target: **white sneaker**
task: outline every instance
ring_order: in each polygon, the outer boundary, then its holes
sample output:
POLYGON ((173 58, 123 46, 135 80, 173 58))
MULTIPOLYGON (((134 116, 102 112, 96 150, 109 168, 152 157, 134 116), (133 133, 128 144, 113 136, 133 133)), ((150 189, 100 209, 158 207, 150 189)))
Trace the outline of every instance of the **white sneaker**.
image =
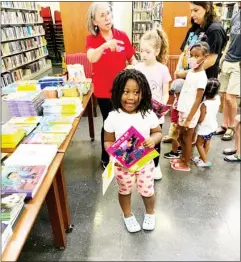
POLYGON ((154 230, 155 226, 155 215, 153 214, 149 215, 151 214, 145 214, 143 224, 142 226, 144 230, 154 230))
POLYGON ((123 216, 124 222, 128 231, 131 233, 137 232, 141 230, 141 226, 140 225, 137 221, 134 215, 130 216, 132 217, 125 218, 123 214, 123 216))
POLYGON ((159 164, 157 167, 156 166, 154 172, 155 172, 154 176, 154 180, 161 180, 162 178, 162 174, 161 169, 159 164))

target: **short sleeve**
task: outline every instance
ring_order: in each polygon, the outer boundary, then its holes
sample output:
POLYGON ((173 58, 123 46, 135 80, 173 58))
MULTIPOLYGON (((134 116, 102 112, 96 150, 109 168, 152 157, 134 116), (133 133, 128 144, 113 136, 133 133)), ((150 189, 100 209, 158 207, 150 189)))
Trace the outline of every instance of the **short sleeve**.
POLYGON ((149 115, 149 119, 150 129, 153 129, 158 127, 159 125, 159 121, 156 115, 152 110, 149 115))
POLYGON ((126 57, 128 61, 129 63, 131 59, 135 53, 135 51, 131 44, 131 43, 126 33, 123 32, 124 40, 126 48, 126 57))
POLYGON ((94 44, 94 39, 93 35, 88 35, 86 38, 86 47, 85 45, 86 49, 86 53, 89 49, 93 48, 97 48, 96 47, 94 44))
POLYGON ((210 53, 213 54, 221 54, 223 46, 224 46, 224 39, 223 39, 221 30, 217 29, 213 30, 209 30, 211 31, 207 34, 208 36, 208 37, 207 41, 210 47, 210 53))
POLYGON ((206 89, 206 87, 208 80, 206 74, 206 73, 204 74, 200 74, 197 79, 196 82, 197 88, 200 89, 206 89))
POLYGON ((166 65, 164 72, 163 83, 166 84, 168 84, 172 79, 168 68, 166 65))
POLYGON ((113 112, 110 112, 107 118, 104 122, 104 130, 107 132, 111 133, 115 132, 113 124, 114 118, 113 112))

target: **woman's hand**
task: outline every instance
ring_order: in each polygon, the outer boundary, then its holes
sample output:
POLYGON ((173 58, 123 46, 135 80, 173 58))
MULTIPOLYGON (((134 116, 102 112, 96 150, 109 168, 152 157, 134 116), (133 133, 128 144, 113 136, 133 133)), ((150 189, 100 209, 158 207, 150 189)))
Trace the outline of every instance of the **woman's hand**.
POLYGON ((145 148, 149 148, 150 149, 155 147, 155 143, 153 139, 151 137, 147 139, 146 139, 143 144, 143 145, 145 148))
POLYGON ((109 40, 101 46, 105 47, 104 48, 104 49, 108 49, 109 48, 112 52, 114 51, 118 51, 120 47, 119 44, 123 45, 124 43, 125 42, 116 39, 112 39, 110 40, 109 40))

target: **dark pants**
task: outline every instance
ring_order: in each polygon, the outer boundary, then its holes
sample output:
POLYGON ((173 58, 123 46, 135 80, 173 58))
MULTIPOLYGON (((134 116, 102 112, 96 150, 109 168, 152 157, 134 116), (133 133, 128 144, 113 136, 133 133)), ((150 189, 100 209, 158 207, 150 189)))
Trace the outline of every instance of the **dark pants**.
POLYGON ((107 98, 97 98, 97 99, 101 113, 103 120, 103 126, 101 132, 101 144, 102 150, 101 157, 101 161, 105 163, 106 164, 108 164, 109 160, 109 156, 107 152, 105 151, 104 144, 104 122, 108 116, 109 112, 112 111, 113 108, 111 100, 107 98))
MULTIPOLYGON (((159 143, 155 146, 155 149, 160 155, 161 151, 161 143, 159 143)), ((154 158, 154 162, 156 168, 157 167, 159 163, 160 156, 156 156, 158 157, 154 158)), ((162 128, 162 124, 160 124, 161 129, 162 128)))

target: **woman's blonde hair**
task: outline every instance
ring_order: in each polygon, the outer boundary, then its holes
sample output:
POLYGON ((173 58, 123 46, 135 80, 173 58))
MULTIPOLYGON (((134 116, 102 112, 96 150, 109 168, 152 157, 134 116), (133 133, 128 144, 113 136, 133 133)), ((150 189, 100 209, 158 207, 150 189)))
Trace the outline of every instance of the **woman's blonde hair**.
POLYGON ((169 48, 169 44, 168 39, 166 34, 161 28, 157 28, 157 29, 150 31, 147 32, 142 36, 141 41, 151 41, 153 42, 153 46, 155 50, 160 50, 160 51, 156 58, 158 62, 159 62, 166 65, 168 62, 169 48))
POLYGON ((93 2, 88 9, 87 24, 88 29, 89 33, 93 35, 97 35, 99 32, 99 27, 94 25, 93 21, 95 18, 96 12, 99 7, 100 6, 104 4, 108 6, 110 8, 110 12, 112 10, 111 5, 107 2, 93 2))

